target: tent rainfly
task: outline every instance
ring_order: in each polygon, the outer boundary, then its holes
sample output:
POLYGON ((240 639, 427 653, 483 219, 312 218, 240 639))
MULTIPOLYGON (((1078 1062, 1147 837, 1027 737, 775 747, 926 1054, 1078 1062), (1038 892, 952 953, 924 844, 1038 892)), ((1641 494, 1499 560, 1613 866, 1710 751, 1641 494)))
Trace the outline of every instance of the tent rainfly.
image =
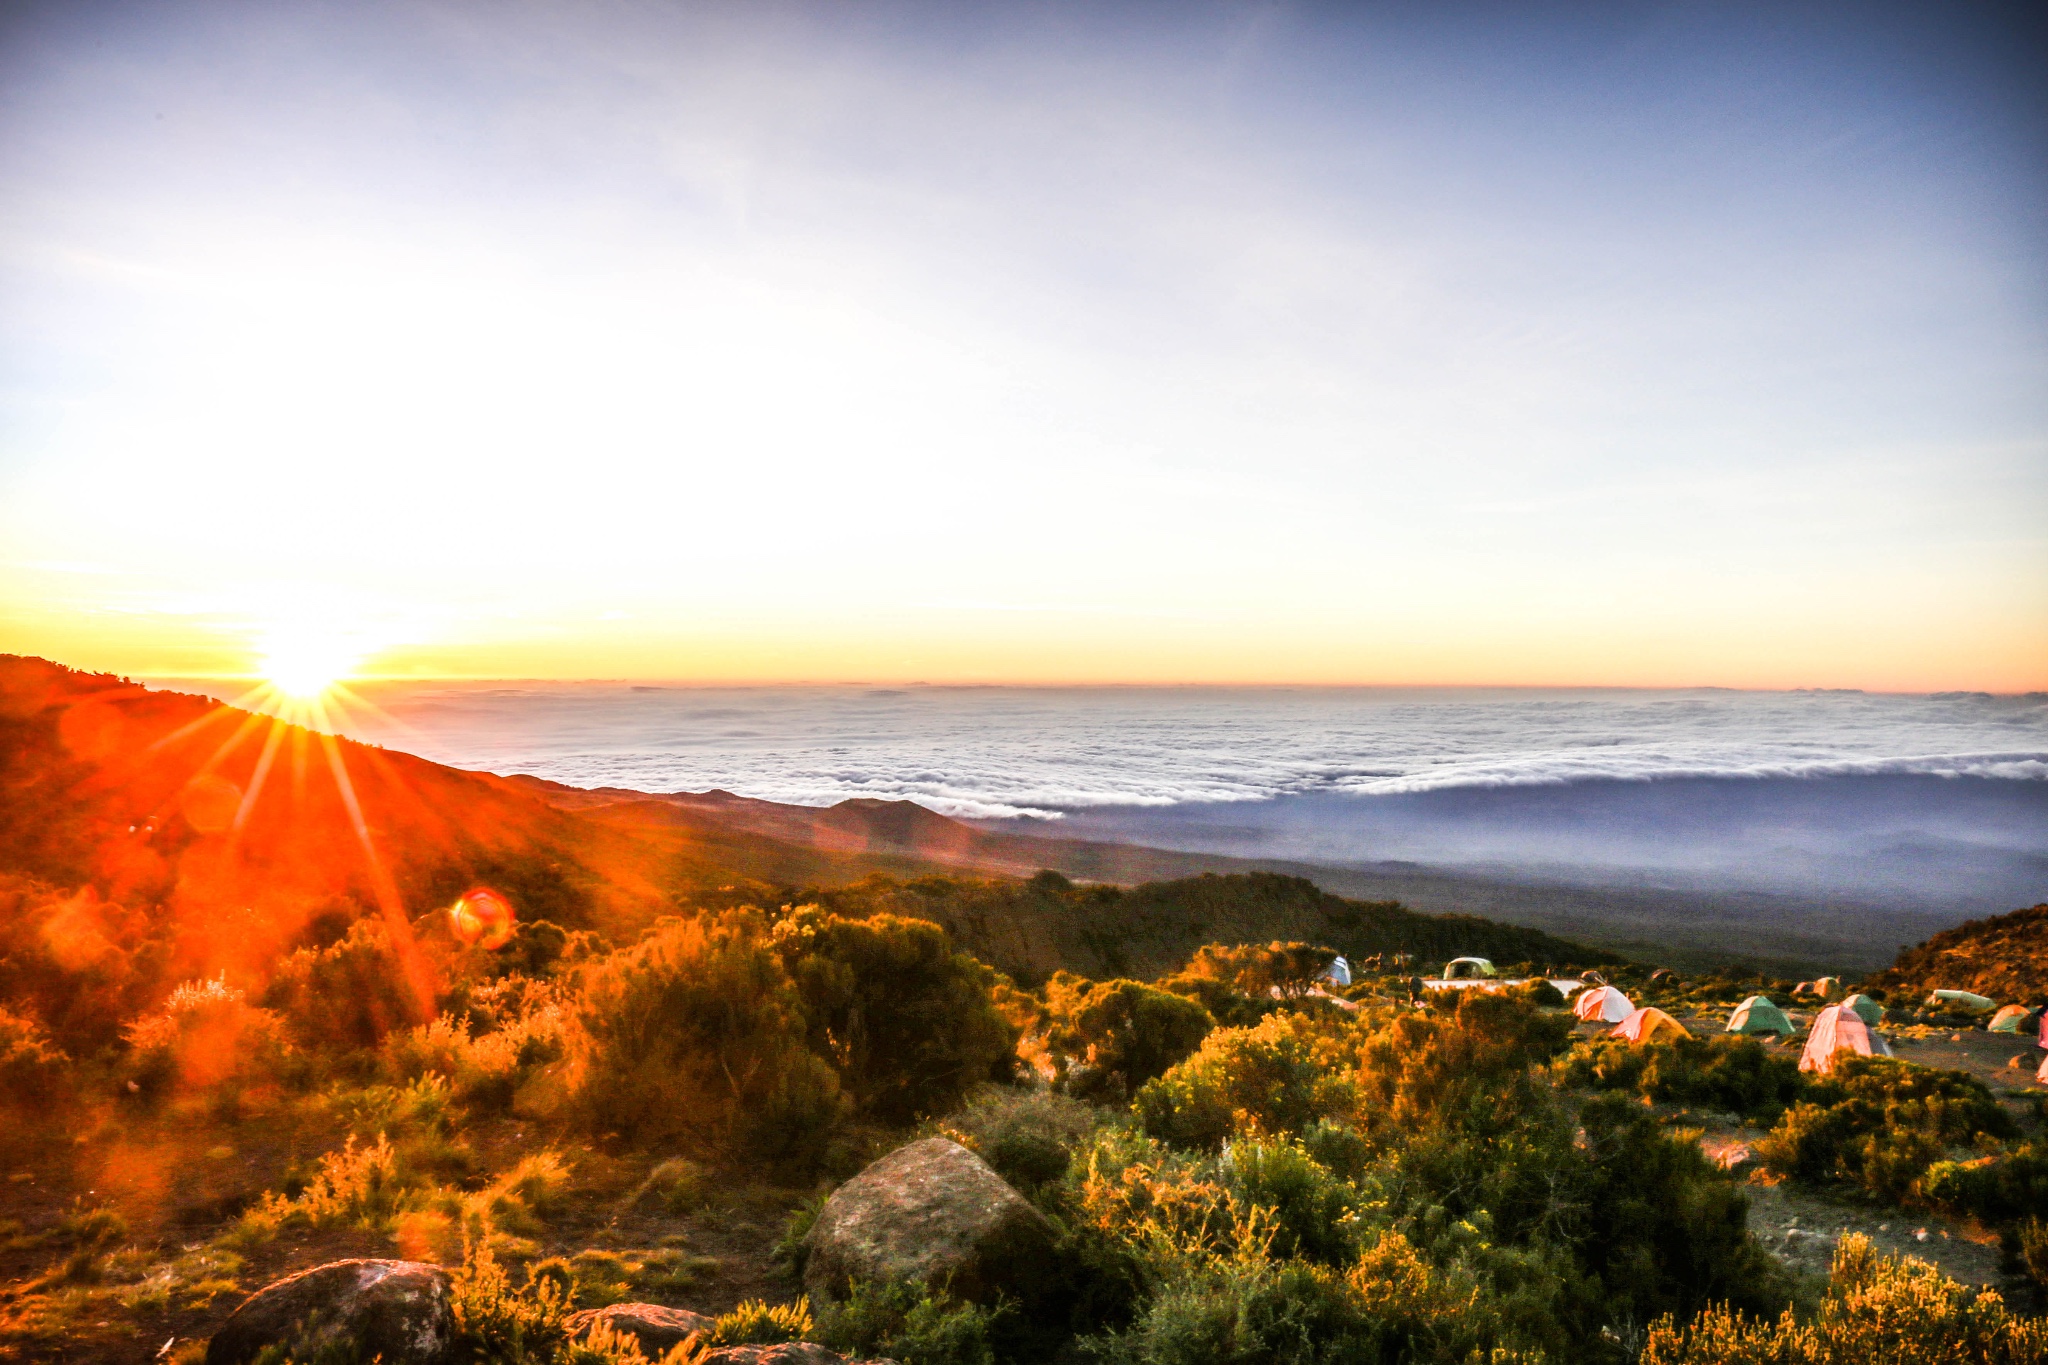
POLYGON ((1749 1034, 1771 1033, 1789 1035, 1797 1031, 1784 1013, 1764 995, 1753 995, 1738 1005, 1729 1018, 1725 1031, 1730 1033, 1749 1034))
POLYGON ((1825 1000, 1831 997, 1840 990, 1840 981, 1838 977, 1826 976, 1814 980, 1800 983, 1794 988, 1794 996, 1809 996, 1825 1000))
POLYGON ((2030 1013, 2025 1006, 2014 1004, 2001 1007, 1987 1024, 1988 1031, 2006 1033, 2018 1033, 2030 1013))
POLYGON ((2037 1083, 2048 1084, 2048 1058, 2044 1058, 2042 1063, 2036 1074, 2036 1079, 2037 1083))
POLYGON ((1475 957, 1461 957, 1448 962, 1443 971, 1443 979, 1450 980, 1488 978, 1495 978, 1498 974, 1493 964, 1489 960, 1475 957))
POLYGON ((1579 1020, 1600 1023, 1618 1023, 1628 1018, 1636 1008, 1623 993, 1614 987, 1601 985, 1588 988, 1581 992, 1572 1003, 1572 1011, 1579 1020))
POLYGON ((1611 1031, 1611 1035, 1638 1044, 1684 1039, 1689 1036, 1687 1030, 1665 1011, 1652 1007, 1637 1009, 1611 1031))
POLYGON ((1853 1010, 1863 1021, 1866 1026, 1875 1028, 1883 1019, 1886 1011, 1884 1006, 1867 995, 1859 993, 1850 995, 1840 1002, 1844 1008, 1853 1010))
POLYGON ((1336 956, 1323 974, 1323 978, 1332 984, 1342 987, 1352 985, 1351 967, 1343 955, 1336 956))
POLYGON ((1816 1017, 1799 1065, 1800 1070, 1824 1075, 1829 1073, 1842 1053, 1888 1057, 1893 1054, 1886 1041, 1866 1025, 1855 1012, 1840 1005, 1821 1010, 1816 1017))
POLYGON ((1935 990, 1926 1001, 1928 1006, 1954 1005, 1973 1010, 1991 1010, 1997 1002, 1972 992, 1957 990, 1935 990))

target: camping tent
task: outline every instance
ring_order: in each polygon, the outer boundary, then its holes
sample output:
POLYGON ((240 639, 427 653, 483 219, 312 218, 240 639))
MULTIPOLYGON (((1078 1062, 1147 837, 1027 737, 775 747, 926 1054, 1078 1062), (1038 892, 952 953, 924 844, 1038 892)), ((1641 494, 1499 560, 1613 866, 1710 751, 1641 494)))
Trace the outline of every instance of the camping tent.
POLYGON ((1810 996, 1825 1000, 1840 990, 1840 981, 1838 977, 1825 976, 1812 981, 1799 983, 1794 989, 1794 996, 1810 996))
POLYGON ((1995 1001, 1972 992, 1957 990, 1935 990, 1925 1003, 1930 1006, 1952 1005, 1974 1010, 1989 1010, 1995 1006, 1995 1001))
POLYGON ((1740 1034, 1772 1033, 1789 1035, 1795 1032, 1795 1028, 1785 1014, 1765 996, 1753 995, 1738 1005, 1728 1020, 1725 1031, 1740 1034))
POLYGON ((1443 970, 1443 979, 1450 980, 1485 978, 1497 977, 1498 973, 1492 963, 1486 959, 1474 957, 1461 957, 1449 962, 1443 970))
POLYGON ((1628 1018, 1636 1008, 1621 991, 1611 986, 1594 986, 1582 991, 1572 1003, 1572 1011, 1577 1018, 1583 1021, 1603 1023, 1618 1023, 1628 1018))
POLYGON ((1650 1007, 1636 1010, 1611 1031, 1611 1035, 1638 1044, 1682 1039, 1689 1036, 1684 1027, 1663 1010, 1650 1007))
POLYGON ((2037 1083, 2048 1084, 2048 1058, 2044 1058, 2042 1063, 2036 1074, 2036 1079, 2037 1083))
POLYGON ((1340 955, 1335 957, 1323 975, 1323 979, 1338 987, 1352 985, 1352 978, 1350 966, 1346 958, 1340 955))
POLYGON ((1852 1010, 1837 1004, 1822 1010, 1817 1014, 1799 1065, 1800 1070, 1826 1074, 1831 1071, 1838 1056, 1844 1052, 1862 1055, 1890 1057, 1892 1053, 1887 1043, 1852 1010))
POLYGON ((2014 1004, 2001 1007, 1986 1026, 1989 1031, 2007 1033, 2018 1033, 2030 1013, 2025 1006, 2014 1004))
POLYGON ((1862 1019, 1866 1026, 1875 1027, 1883 1020, 1886 1011, 1884 1006, 1869 996, 1859 993, 1850 995, 1840 1002, 1844 1008, 1851 1009, 1862 1019))

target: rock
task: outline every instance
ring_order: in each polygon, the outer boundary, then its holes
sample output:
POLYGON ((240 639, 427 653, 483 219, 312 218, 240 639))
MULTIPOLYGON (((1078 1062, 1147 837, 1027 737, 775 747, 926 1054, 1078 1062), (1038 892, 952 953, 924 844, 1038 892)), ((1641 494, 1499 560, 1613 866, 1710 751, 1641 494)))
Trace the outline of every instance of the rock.
POLYGON ((772 1345, 740 1345, 715 1348, 699 1359, 696 1365, 894 1365, 894 1362, 854 1362, 816 1343, 798 1342, 772 1345))
POLYGON ((845 1294, 849 1280, 905 1280, 946 1287, 963 1298, 985 1302, 1001 1292, 1026 1301, 1046 1285, 1052 1271, 1053 1230, 1047 1220, 975 1154, 945 1138, 931 1138, 897 1149, 842 1186, 829 1198, 807 1238, 806 1288, 818 1299, 845 1294))
POLYGON ((265 1286, 242 1303, 207 1344, 205 1365, 241 1365, 272 1344, 281 1344, 302 1360, 332 1346, 354 1351, 365 1360, 381 1355, 384 1365, 440 1365, 448 1355, 455 1335, 448 1274, 438 1266, 410 1261, 351 1259, 316 1267, 265 1286))
POLYGON ((708 1331, 713 1325, 714 1319, 693 1312, 647 1303, 635 1302, 579 1311, 566 1316, 563 1323, 571 1339, 580 1339, 601 1322, 607 1323, 615 1332, 634 1337, 650 1360, 659 1360, 662 1355, 694 1333, 708 1331))

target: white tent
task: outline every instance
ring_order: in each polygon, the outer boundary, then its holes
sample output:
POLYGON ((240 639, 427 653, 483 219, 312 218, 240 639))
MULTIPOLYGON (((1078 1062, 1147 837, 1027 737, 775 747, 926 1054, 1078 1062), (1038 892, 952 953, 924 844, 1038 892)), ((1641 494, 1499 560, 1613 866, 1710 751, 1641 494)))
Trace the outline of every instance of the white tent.
POLYGON ((1579 994, 1572 1004, 1572 1013, 1582 1021, 1616 1024, 1628 1018, 1636 1010, 1631 1001, 1617 988, 1603 985, 1589 988, 1579 994))
POLYGON ((1840 1053, 1888 1057, 1893 1055, 1886 1041, 1866 1024, 1853 1009, 1837 1005, 1822 1009, 1816 1016, 1798 1068, 1824 1075, 1830 1073, 1840 1053))
POLYGON ((1324 972, 1324 979, 1336 986, 1348 986, 1352 984, 1352 976, 1350 966, 1346 958, 1339 954, 1324 972))

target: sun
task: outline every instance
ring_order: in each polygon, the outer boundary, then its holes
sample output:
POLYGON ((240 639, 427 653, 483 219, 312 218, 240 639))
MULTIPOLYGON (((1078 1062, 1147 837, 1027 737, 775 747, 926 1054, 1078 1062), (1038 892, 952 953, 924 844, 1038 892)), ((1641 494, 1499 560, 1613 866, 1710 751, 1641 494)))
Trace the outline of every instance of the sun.
POLYGON ((261 669, 268 682, 280 692, 300 700, 315 700, 354 671, 360 661, 361 653, 346 641, 310 635, 272 636, 267 643, 261 669))

